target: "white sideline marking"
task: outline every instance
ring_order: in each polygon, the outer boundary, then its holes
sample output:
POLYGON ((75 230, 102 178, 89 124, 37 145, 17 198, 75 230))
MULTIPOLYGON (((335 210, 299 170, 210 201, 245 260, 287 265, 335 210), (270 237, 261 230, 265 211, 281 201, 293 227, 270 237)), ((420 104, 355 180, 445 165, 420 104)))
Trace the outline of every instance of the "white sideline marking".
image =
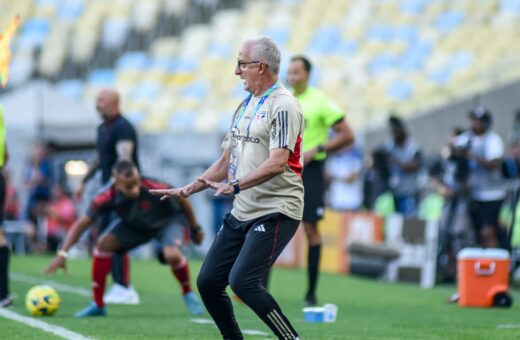
MULTIPOLYGON (((201 324, 215 325, 214 321, 210 319, 202 318, 193 318, 189 320, 194 323, 201 324)), ((242 330, 242 333, 248 335, 266 336, 270 336, 269 335, 268 333, 257 330, 242 330)))
POLYGON ((80 334, 72 331, 60 326, 54 325, 32 318, 21 315, 17 313, 4 308, 0 308, 0 316, 8 319, 22 323, 28 326, 42 330, 47 333, 51 333, 62 338, 73 340, 86 340, 91 339, 80 334))
POLYGON ((497 329, 520 329, 520 324, 499 324, 498 326, 497 324, 497 329))
POLYGON ((189 320, 191 321, 191 322, 199 324, 208 324, 215 325, 214 321, 209 319, 201 318, 193 318, 189 320))
POLYGON ((269 334, 265 332, 257 330, 243 330, 242 332, 243 334, 252 335, 265 336, 269 336, 269 334))
POLYGON ((10 278, 13 280, 26 283, 35 284, 43 284, 51 286, 55 288, 59 291, 65 292, 72 293, 90 298, 92 295, 91 291, 83 288, 69 285, 60 283, 55 281, 47 280, 43 278, 36 277, 14 272, 10 272, 10 278))

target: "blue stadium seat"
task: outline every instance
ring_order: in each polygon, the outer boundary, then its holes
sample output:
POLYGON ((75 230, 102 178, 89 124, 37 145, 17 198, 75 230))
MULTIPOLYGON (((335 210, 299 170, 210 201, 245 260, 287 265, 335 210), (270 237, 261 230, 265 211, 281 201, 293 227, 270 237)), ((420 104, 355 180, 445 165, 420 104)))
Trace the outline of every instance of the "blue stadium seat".
POLYGON ((116 64, 117 71, 132 70, 143 70, 147 69, 150 65, 151 61, 150 56, 145 52, 129 52, 122 55, 118 60, 116 64))
POLYGON ((420 15, 424 10, 427 4, 427 0, 403 0, 401 1, 400 2, 400 9, 401 13, 408 15, 414 16, 415 15, 420 15))
POLYGON ((36 2, 38 7, 56 7, 59 1, 60 0, 37 0, 36 2))
POLYGON ((439 31, 444 33, 448 33, 450 32, 462 24, 464 20, 464 13, 456 10, 451 10, 453 11, 448 11, 441 13, 438 17, 436 21, 436 25, 439 31))
POLYGON ((49 21, 45 18, 32 18, 24 23, 21 32, 20 36, 16 40, 18 45, 23 49, 31 49, 35 47, 41 47, 44 43, 46 38, 50 31, 51 25, 49 21))
POLYGON ((74 100, 79 100, 82 98, 84 91, 84 82, 78 79, 72 79, 70 80, 64 80, 58 83, 57 86, 58 91, 64 95, 74 100))
POLYGON ((340 28, 336 26, 324 25, 316 29, 313 37, 310 42, 307 49, 308 52, 322 55, 334 53, 342 41, 340 28))
POLYGON ((288 27, 268 27, 264 33, 265 35, 271 37, 282 49, 288 43, 290 35, 290 28, 288 27))
POLYGON ((520 1, 516 0, 500 0, 499 9, 500 13, 513 13, 520 14, 520 1))
POLYGON ((90 73, 87 80, 90 85, 97 86, 113 86, 115 82, 115 73, 113 69, 99 69, 101 70, 92 71, 94 72, 90 73))
POLYGON ((226 59, 232 56, 232 48, 229 44, 222 42, 213 42, 208 48, 208 49, 207 53, 208 57, 212 57, 220 59, 226 59))
POLYGON ((433 44, 430 42, 422 40, 424 41, 419 41, 414 44, 408 46, 407 50, 401 58, 400 63, 400 69, 405 72, 418 71, 422 69, 425 63, 426 59, 430 56, 433 49, 433 44))
POLYGON ((419 31, 418 27, 417 27, 413 25, 397 25, 399 26, 394 26, 392 30, 393 40, 396 41, 414 42, 417 38, 417 32, 419 31))
POLYGON ((40 32, 47 33, 50 31, 51 25, 48 19, 40 17, 41 18, 35 17, 27 21, 23 24, 22 33, 31 32, 40 32))
POLYGON ((411 98, 413 95, 413 87, 411 83, 407 81, 403 81, 401 80, 395 82, 389 86, 386 90, 386 94, 391 98, 398 101, 404 101, 411 98))
POLYGON ((190 59, 182 58, 176 60, 170 64, 169 72, 174 73, 192 73, 196 71, 198 67, 198 61, 194 59, 190 59))
POLYGON ((417 34, 418 28, 413 25, 398 25, 394 26, 383 24, 372 25, 367 34, 367 39, 369 40, 389 42, 394 41, 399 41, 412 42, 417 39, 417 34))
POLYGON ((379 54, 374 56, 374 57, 369 64, 369 69, 372 74, 376 76, 387 70, 397 67, 399 62, 399 57, 393 53, 386 52, 379 54))
POLYGON ((447 84, 450 80, 452 75, 452 71, 447 67, 446 67, 430 72, 427 76, 427 78, 433 83, 439 86, 443 86, 447 84))
POLYGON ((474 53, 472 53, 468 51, 459 51, 453 55, 448 65, 452 72, 458 72, 456 71, 467 69, 473 63, 475 58, 473 54, 474 53))
POLYGON ((80 0, 65 0, 64 2, 63 0, 58 8, 57 18, 61 20, 69 20, 71 21, 79 19, 85 7, 84 1, 80 0))
POLYGON ((144 81, 135 86, 131 92, 131 99, 138 101, 151 101, 157 98, 157 96, 161 93, 162 85, 156 82, 150 81, 144 81))
POLYGON ((346 55, 351 55, 355 54, 358 50, 359 46, 358 45, 355 41, 348 39, 343 39, 343 40, 339 46, 338 45, 337 51, 338 53, 346 55))
POLYGON ((156 58, 152 60, 149 66, 150 69, 162 70, 166 72, 168 72, 170 69, 174 67, 175 60, 173 60, 170 58, 156 58))
POLYGON ((370 27, 368 31, 366 36, 367 40, 382 41, 389 41, 392 39, 391 28, 390 26, 381 24, 375 24, 370 27))
POLYGON ((203 99, 207 97, 210 91, 211 87, 209 82, 204 80, 199 80, 194 82, 193 82, 183 88, 180 92, 182 97, 186 98, 197 99, 203 99))

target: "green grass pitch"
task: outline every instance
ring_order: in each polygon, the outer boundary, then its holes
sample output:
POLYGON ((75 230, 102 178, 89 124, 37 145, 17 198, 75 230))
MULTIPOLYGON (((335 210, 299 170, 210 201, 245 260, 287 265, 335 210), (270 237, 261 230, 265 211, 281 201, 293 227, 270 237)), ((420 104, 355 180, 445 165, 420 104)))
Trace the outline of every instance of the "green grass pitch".
MULTIPOLYGON (((320 303, 333 303, 339 306, 337 322, 332 324, 303 322, 302 302, 306 279, 305 271, 275 268, 271 278, 271 291, 299 333, 301 339, 509 339, 520 338, 520 292, 512 291, 516 304, 510 309, 490 309, 462 308, 446 302, 448 298, 455 290, 455 286, 443 286, 429 290, 406 284, 389 284, 347 276, 325 274, 320 277, 319 296, 320 303)), ((80 334, 97 339, 219 339, 219 333, 214 325, 193 323, 181 299, 180 290, 168 267, 160 266, 157 262, 132 260, 132 282, 140 295, 142 303, 138 306, 109 306, 107 318, 74 319, 73 313, 82 308, 89 302, 88 298, 73 293, 61 292, 61 307, 55 316, 41 319, 46 322, 64 327, 80 334)), ((58 273, 49 279, 60 283, 90 289, 90 260, 70 260, 68 274, 58 273)), ((0 339, 55 339, 53 335, 0 317, 0 339)), ((43 278, 40 274, 41 269, 50 262, 50 257, 13 257, 11 263, 12 272, 43 278)), ((234 306, 238 321, 242 329, 257 330, 271 334, 266 338, 275 339, 270 331, 247 306, 234 301, 234 306)), ((17 297, 12 311, 27 315, 24 305, 24 295, 33 284, 11 280, 11 290, 17 297)), ((200 261, 191 261, 193 283, 200 266, 200 261)), ((246 335, 246 339, 265 339, 265 336, 246 335)), ((202 318, 210 318, 207 312, 202 318)))

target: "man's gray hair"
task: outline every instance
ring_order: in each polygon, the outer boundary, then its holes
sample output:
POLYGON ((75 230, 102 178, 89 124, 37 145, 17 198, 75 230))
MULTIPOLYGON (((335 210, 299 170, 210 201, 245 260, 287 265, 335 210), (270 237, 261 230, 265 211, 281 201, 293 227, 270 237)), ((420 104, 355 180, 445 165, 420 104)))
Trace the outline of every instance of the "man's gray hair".
POLYGON ((275 42, 270 38, 266 36, 261 36, 248 39, 244 42, 250 45, 250 54, 251 60, 255 61, 259 61, 268 65, 269 71, 278 76, 279 71, 281 58, 281 54, 279 49, 275 42))

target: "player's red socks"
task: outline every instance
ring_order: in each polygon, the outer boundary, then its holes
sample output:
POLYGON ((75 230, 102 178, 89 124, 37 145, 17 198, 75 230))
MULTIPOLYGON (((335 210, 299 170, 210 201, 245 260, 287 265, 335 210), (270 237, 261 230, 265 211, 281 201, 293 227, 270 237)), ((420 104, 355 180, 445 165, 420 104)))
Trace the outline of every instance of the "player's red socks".
POLYGON ((112 260, 112 253, 101 252, 95 249, 94 254, 92 265, 92 273, 93 289, 94 301, 98 307, 104 307, 103 295, 104 295, 106 279, 107 276, 111 270, 112 260))
POLYGON ((124 285, 125 287, 129 287, 130 267, 130 259, 128 253, 126 253, 122 256, 123 262, 123 277, 124 285))
POLYGON ((186 257, 182 256, 180 263, 176 265, 170 264, 171 269, 174 275, 177 279, 181 286, 182 290, 182 294, 184 295, 192 291, 190 280, 189 268, 188 263, 186 257))

